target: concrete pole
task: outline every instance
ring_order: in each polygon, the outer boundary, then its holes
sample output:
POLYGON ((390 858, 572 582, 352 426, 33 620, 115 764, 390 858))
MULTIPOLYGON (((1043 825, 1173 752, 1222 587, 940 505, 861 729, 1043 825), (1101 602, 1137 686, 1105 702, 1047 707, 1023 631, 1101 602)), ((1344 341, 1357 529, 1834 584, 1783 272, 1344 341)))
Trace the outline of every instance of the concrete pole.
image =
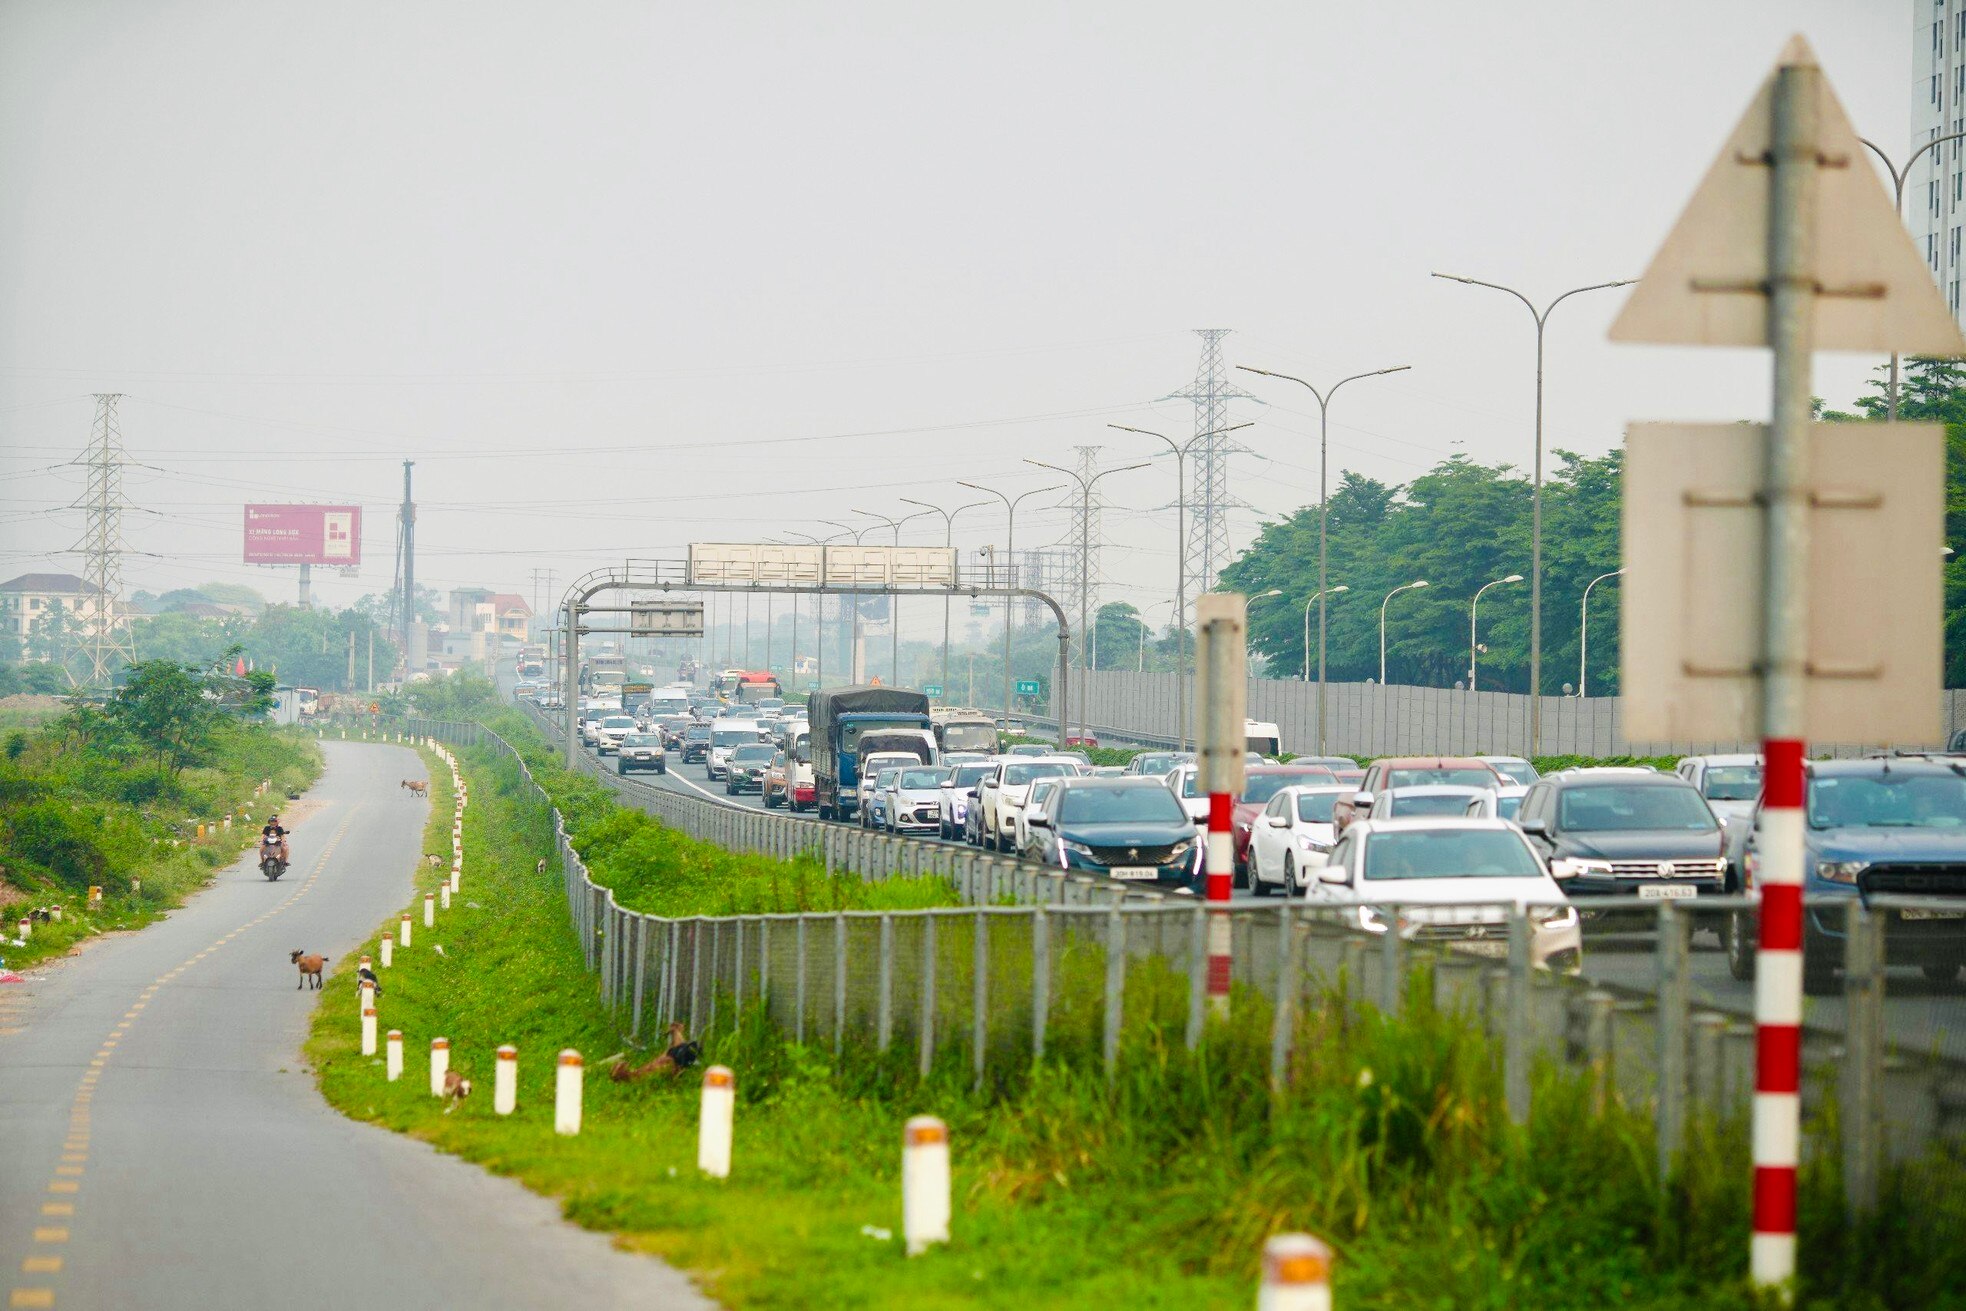
POLYGON ((1241 594, 1209 593, 1197 598, 1197 681, 1200 716, 1197 737, 1200 754, 1201 783, 1209 801, 1205 852, 1206 900, 1209 911, 1207 951, 1207 997, 1211 1012, 1221 1018, 1228 1014, 1231 967, 1232 922, 1228 910, 1233 890, 1233 809, 1244 779, 1247 603, 1241 594))

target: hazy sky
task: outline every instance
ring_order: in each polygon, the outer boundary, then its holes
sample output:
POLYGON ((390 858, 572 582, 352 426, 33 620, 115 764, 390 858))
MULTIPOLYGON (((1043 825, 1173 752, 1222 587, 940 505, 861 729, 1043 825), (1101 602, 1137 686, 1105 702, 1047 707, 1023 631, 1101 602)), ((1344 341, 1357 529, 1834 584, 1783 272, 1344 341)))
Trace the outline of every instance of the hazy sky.
MULTIPOLYGON (((1197 327, 1230 327, 1229 359, 1323 379, 1404 362, 1412 373, 1353 385, 1333 408, 1332 465, 1402 482, 1452 453, 1529 463, 1533 336, 1513 299, 1428 278, 1435 268, 1517 285, 1539 300, 1573 286, 1639 274, 1789 33, 1808 35, 1859 130, 1900 149, 1910 134, 1912 18, 1908 0, 1488 0, 1484 3, 920 4, 390 3, 0 0, 0 573, 79 566, 76 455, 88 439, 93 391, 125 392, 130 591, 225 578, 291 598, 294 574, 239 564, 243 501, 348 499, 368 507, 361 577, 316 577, 317 596, 337 602, 388 587, 402 458, 417 459, 420 582, 532 591, 535 567, 570 576, 622 556, 675 556, 691 540, 756 540, 919 499, 972 501, 957 477, 1022 489, 1050 480, 1025 457, 1072 463, 1072 446, 1099 443, 1115 465, 1151 456, 1159 444, 1104 429, 1108 420, 1191 434, 1192 408, 1155 401, 1193 378, 1197 327)), ((1622 291, 1568 301, 1551 322, 1548 445, 1601 453, 1631 419, 1765 417, 1767 369, 1762 353, 1610 346, 1604 336, 1622 291)), ((1299 389, 1255 378, 1233 474, 1235 541, 1316 496, 1315 408, 1299 389)), ((1164 621, 1174 573, 1173 471, 1164 453, 1154 468, 1108 478, 1106 591, 1164 621)), ((1876 359, 1824 355, 1816 388, 1844 405, 1876 359)), ((1018 515, 1021 545, 1058 538, 1067 520, 1036 497, 1018 515)), ((1001 510, 959 518, 959 545, 1002 539, 1001 510)), ((940 541, 940 522, 910 525, 906 540, 940 541)))

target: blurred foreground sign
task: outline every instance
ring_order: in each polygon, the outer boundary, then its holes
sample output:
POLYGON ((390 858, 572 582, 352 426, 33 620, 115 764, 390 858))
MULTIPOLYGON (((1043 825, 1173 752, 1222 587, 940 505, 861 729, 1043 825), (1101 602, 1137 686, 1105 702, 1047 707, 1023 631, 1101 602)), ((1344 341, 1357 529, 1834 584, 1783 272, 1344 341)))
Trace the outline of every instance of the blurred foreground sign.
MULTIPOLYGON (((1623 518, 1622 655, 1625 737, 1634 741, 1753 739, 1760 734, 1760 625, 1764 584, 1763 464, 1769 429, 1764 424, 1633 424, 1627 438, 1623 518)), ((1809 735, 1821 742, 1927 745, 1942 738, 1941 682, 1944 449, 1940 425, 1851 423, 1810 426, 1809 637, 1803 662, 1809 735)))
POLYGON ((631 602, 631 634, 639 636, 670 637, 700 637, 704 635, 704 605, 700 602, 631 602))

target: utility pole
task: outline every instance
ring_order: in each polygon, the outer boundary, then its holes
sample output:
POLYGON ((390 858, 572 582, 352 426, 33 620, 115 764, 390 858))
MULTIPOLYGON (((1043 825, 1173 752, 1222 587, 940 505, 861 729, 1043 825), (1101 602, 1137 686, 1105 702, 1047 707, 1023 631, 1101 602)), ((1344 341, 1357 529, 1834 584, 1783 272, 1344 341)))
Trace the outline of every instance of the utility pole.
POLYGON ((71 667, 68 671, 72 685, 105 688, 111 681, 113 658, 120 656, 126 664, 137 659, 133 637, 127 625, 121 623, 117 611, 121 598, 121 555, 125 549, 121 534, 121 513, 126 503, 120 487, 124 458, 116 409, 120 394, 97 394, 91 441, 85 457, 77 462, 87 471, 84 492, 72 507, 86 512, 84 534, 77 548, 85 557, 85 580, 92 607, 81 618, 74 640, 80 646, 89 671, 85 684, 71 667))
POLYGON ((1223 1019, 1230 1011, 1232 928, 1228 907, 1232 897, 1233 867, 1233 815, 1235 800, 1243 791, 1246 748, 1245 732, 1247 603, 1243 595, 1206 594, 1197 598, 1197 655, 1199 780, 1209 802, 1205 844, 1205 898, 1208 908, 1206 995, 1210 1012, 1223 1019))
POLYGON ((399 602, 402 608, 400 632, 406 672, 414 672, 409 664, 413 654, 412 636, 415 630, 417 610, 415 576, 415 506, 412 490, 413 461, 405 460, 403 464, 403 499, 399 514, 402 548, 399 602))
MULTIPOLYGON (((922 507, 926 511, 941 514, 945 521, 945 549, 953 551, 953 523, 956 516, 965 510, 984 507, 988 502, 974 502, 951 509, 944 509, 926 502, 902 496, 902 502, 922 507)), ((950 676, 949 660, 950 655, 951 595, 944 595, 944 627, 941 657, 941 680, 944 687, 948 687, 950 676)))
MULTIPOLYGON (((1087 736, 1087 699, 1089 688, 1085 656, 1089 601, 1091 589, 1089 581, 1091 505, 1092 489, 1100 480, 1109 475, 1148 467, 1145 462, 1094 472, 1089 478, 1083 473, 1027 458, 1026 463, 1067 475, 1079 485, 1082 494, 1078 518, 1080 533, 1079 599, 1081 623, 1080 652, 1079 738, 1087 736)), ((1062 750, 1067 727, 1061 718, 1060 730, 1062 750)), ((1061 677, 1068 677, 1068 671, 1061 668, 1061 677)), ((1097 448, 1080 448, 1083 453, 1097 448)), ((1085 466, 1090 469, 1090 460, 1085 460, 1085 466)))
MULTIPOLYGON (((996 496, 1006 504, 1007 520, 1003 586, 1017 587, 1014 535, 1015 510, 1020 502, 1030 496, 1064 489, 1064 484, 1054 484, 1021 493, 1014 498, 1002 492, 977 484, 958 480, 960 485, 996 496)), ((1003 642, 1003 710, 1006 726, 1011 718, 1013 709, 1012 637, 1015 620, 1015 598, 1005 597, 1005 624, 1003 642)), ((1064 728, 1061 723, 1061 740, 1064 728)))

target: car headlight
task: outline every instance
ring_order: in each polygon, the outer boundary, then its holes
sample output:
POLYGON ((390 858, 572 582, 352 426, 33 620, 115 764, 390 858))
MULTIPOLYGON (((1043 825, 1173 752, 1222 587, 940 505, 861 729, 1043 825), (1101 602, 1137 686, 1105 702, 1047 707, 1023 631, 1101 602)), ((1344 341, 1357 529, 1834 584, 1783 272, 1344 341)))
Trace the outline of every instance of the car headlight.
POLYGON ((1307 851, 1327 853, 1331 850, 1332 843, 1321 841, 1308 834, 1299 834, 1299 844, 1307 851))
POLYGON ((1174 844, 1170 849, 1170 864, 1184 857, 1195 845, 1194 839, 1185 839, 1174 844))
POLYGON ((1060 844, 1063 849, 1069 852, 1089 859, 1093 858, 1092 848, 1084 844, 1065 839, 1060 839, 1060 844))
POLYGON ((1859 875, 1869 868, 1871 862, 1859 860, 1825 861, 1817 863, 1816 870, 1820 877, 1833 882, 1848 884, 1855 884, 1859 875))
POLYGON ((1585 875, 1609 875, 1612 871, 1610 861, 1574 858, 1559 858, 1552 861, 1550 866, 1552 875, 1560 880, 1585 875))
POLYGON ((1540 921, 1542 928, 1553 930, 1560 930, 1575 927, 1578 922, 1578 914, 1573 906, 1564 906, 1540 921))

